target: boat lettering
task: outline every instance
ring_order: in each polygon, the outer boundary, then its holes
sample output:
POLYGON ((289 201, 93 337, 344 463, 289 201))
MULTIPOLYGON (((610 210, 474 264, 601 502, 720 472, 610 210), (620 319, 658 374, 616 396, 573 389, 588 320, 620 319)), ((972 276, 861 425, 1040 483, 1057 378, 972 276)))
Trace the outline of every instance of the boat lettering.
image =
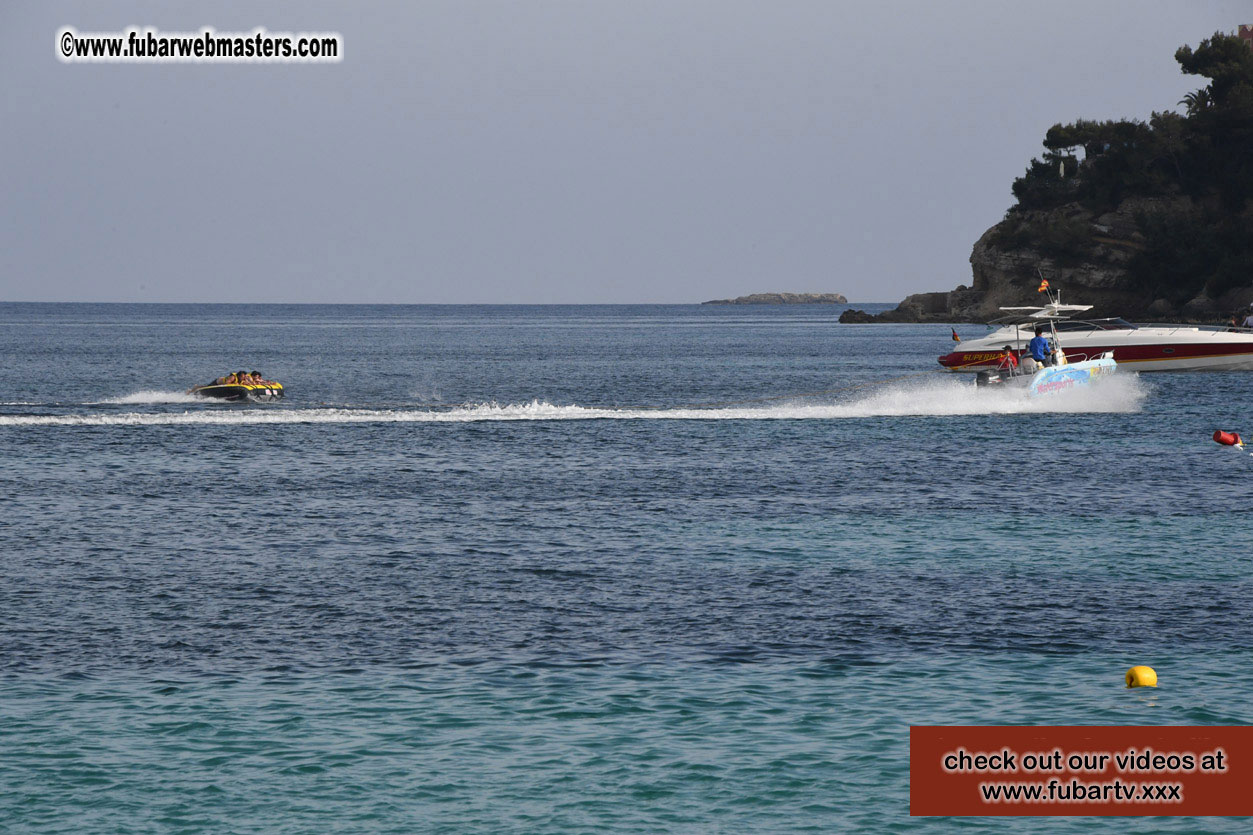
POLYGON ((1066 378, 1042 383, 1037 386, 1037 391, 1041 393, 1046 393, 1073 386, 1076 381, 1072 378, 1066 378))

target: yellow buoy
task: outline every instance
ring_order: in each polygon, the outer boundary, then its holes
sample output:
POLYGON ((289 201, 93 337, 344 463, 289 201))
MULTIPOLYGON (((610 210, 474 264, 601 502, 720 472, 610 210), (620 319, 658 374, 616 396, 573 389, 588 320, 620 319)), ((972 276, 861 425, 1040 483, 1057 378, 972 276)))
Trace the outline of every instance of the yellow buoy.
POLYGON ((1157 675, 1154 669, 1148 666, 1138 665, 1131 668, 1127 671, 1125 677, 1127 688, 1144 687, 1157 687, 1157 675))

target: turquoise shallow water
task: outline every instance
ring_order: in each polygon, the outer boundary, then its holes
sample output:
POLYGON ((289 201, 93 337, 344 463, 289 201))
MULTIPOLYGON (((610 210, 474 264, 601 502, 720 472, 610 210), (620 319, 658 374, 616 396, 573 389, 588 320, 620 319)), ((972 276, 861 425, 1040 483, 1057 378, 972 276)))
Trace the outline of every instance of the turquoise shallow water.
MULTIPOLYGON (((946 829, 953 826, 1001 830, 996 819, 910 819, 908 805, 908 723, 1238 724, 1249 721, 1249 708, 1232 693, 1243 681, 1233 670, 1237 654, 1155 658, 1159 673, 1172 687, 1154 692, 1121 690, 1109 674, 1124 662, 1118 654, 1071 654, 1064 658, 1017 653, 947 659, 905 658, 862 663, 824 662, 461 667, 449 665, 390 672, 351 670, 310 675, 275 673, 213 678, 28 678, 5 686, 6 818, 32 830, 151 831, 794 831, 946 829)), ((1016 820, 1015 829, 1076 830, 1125 827, 1116 820, 1016 820)), ((1157 831, 1242 830, 1237 821, 1157 819, 1151 825, 1157 831)))
MULTIPOLYGON (((909 724, 1243 724, 1249 721, 1247 659, 1253 627, 1246 519, 1253 457, 1211 443, 1214 428, 1246 430, 1249 374, 1131 376, 1100 392, 1036 405, 925 373, 948 344, 946 326, 836 326, 837 310, 674 308, 445 308, 0 305, 0 347, 12 359, 0 373, 0 772, 0 831, 756 832, 1004 828, 996 819, 929 820, 908 817, 909 724), (178 393, 188 384, 245 364, 287 383, 288 401, 273 407, 200 404, 178 393), (1155 665, 1162 688, 1127 692, 1121 674, 1135 662, 1155 665)), ((1023 819, 1017 830, 1122 829, 1128 821, 1023 819)), ((1153 820, 1152 829, 1242 832, 1247 820, 1153 820)))

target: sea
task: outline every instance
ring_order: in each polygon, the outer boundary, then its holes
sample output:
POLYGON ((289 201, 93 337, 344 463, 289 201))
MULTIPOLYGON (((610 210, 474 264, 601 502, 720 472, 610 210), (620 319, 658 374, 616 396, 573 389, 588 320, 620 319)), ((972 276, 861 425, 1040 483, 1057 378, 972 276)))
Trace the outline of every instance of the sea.
MULTIPOLYGON (((1247 818, 911 818, 909 726, 931 724, 1229 725, 1253 722, 1253 586, 1250 555, 1253 455, 1211 441, 1215 429, 1253 433, 1249 373, 1120 373, 1097 388, 1033 400, 941 371, 935 358, 951 348, 949 325, 839 325, 840 306, 417 306, 6 304, 0 319, 0 833, 547 833, 1021 831, 1248 831, 1247 818), (185 389, 237 369, 257 370, 286 387, 279 404, 197 401, 185 389), (1127 690, 1123 674, 1137 663, 1156 668, 1159 688, 1127 690)), ((987 333, 982 325, 956 325, 967 338, 987 333)))

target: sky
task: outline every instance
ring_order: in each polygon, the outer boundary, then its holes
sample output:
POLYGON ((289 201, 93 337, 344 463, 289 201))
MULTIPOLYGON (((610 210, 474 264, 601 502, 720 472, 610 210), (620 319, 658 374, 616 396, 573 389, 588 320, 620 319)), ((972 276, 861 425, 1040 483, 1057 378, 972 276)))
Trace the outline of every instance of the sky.
POLYGON ((970 284, 970 247, 1012 205, 1011 182, 1025 170, 1051 124, 1079 119, 1140 118, 1172 108, 1203 80, 1180 73, 1173 51, 1253 20, 1248 0, 1203 2, 829 0, 456 0, 403 3, 237 3, 104 2, 8 2, 0 11, 0 301, 415 303, 688 303, 758 292, 841 292, 854 301, 897 302, 906 295, 970 284), (56 33, 67 25, 81 32, 118 31, 134 26, 179 31, 339 32, 344 58, 335 64, 85 64, 57 60, 56 33))

